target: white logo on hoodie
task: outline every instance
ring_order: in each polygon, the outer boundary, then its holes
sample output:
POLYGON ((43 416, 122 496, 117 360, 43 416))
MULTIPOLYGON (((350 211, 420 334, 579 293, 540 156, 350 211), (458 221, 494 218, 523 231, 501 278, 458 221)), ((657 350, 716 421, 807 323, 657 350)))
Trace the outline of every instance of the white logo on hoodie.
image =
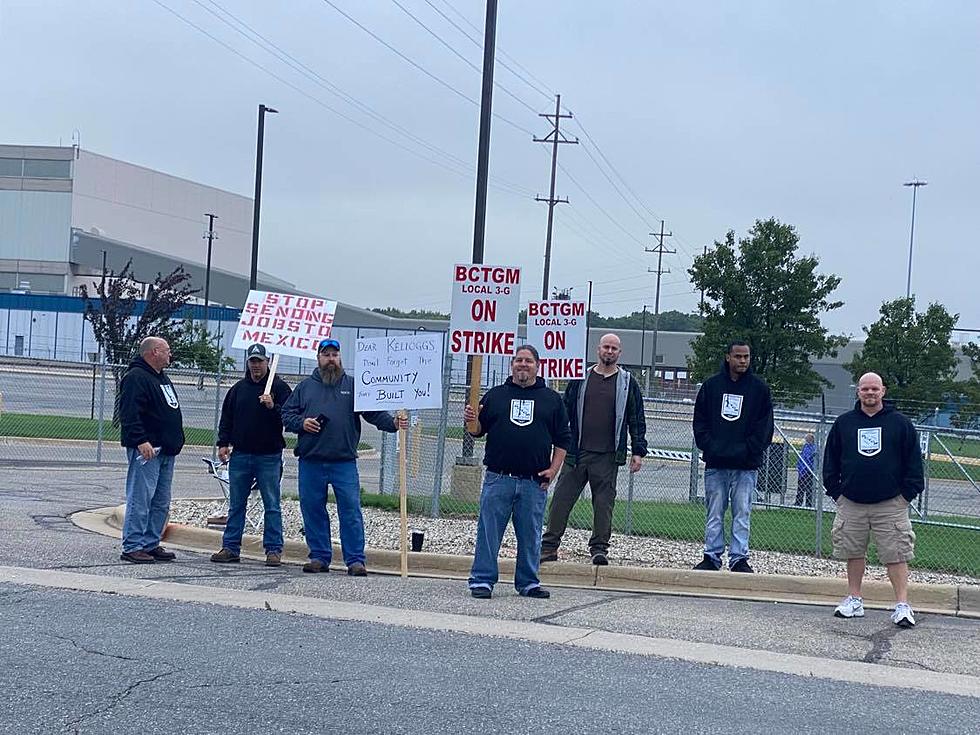
POLYGON ((179 402, 175 390, 172 385, 166 384, 161 384, 161 388, 166 402, 172 409, 179 409, 179 402))
POLYGON ((869 457, 877 455, 881 451, 882 445, 882 431, 881 427, 859 429, 857 434, 858 444, 858 454, 869 457))
POLYGON ((728 421, 737 421, 741 416, 744 396, 737 394, 732 394, 724 393, 721 404, 721 417, 728 421))

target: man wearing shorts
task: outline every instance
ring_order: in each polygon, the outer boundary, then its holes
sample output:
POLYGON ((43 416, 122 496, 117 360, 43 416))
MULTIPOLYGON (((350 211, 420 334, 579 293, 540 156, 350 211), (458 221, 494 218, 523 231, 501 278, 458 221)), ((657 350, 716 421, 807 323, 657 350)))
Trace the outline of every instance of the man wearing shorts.
POLYGON ((908 515, 909 505, 924 488, 922 457, 916 431, 909 419, 884 402, 885 388, 879 375, 867 373, 860 378, 857 390, 858 400, 854 409, 838 417, 828 435, 823 462, 823 480, 827 495, 835 500, 837 507, 832 536, 835 557, 847 561, 848 595, 835 610, 835 616, 843 618, 862 617, 864 612, 861 588, 866 562, 869 532, 873 534, 879 560, 885 565, 895 594, 896 604, 890 620, 900 627, 909 628, 915 625, 914 613, 907 600, 908 561, 912 559, 915 537, 908 515))

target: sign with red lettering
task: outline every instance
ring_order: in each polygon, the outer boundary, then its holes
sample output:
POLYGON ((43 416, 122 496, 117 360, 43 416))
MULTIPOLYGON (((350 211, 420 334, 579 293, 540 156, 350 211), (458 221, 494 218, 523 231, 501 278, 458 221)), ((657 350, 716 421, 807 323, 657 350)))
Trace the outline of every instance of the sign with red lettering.
POLYGON ((232 345, 235 348, 245 349, 250 345, 256 343, 265 345, 269 352, 316 360, 319 342, 330 336, 337 302, 317 297, 292 295, 253 290, 249 292, 232 345))
POLYGON ((450 351, 456 354, 512 355, 517 345, 521 268, 504 266, 491 266, 480 264, 456 264, 454 270, 451 316, 449 339, 450 351))
POLYGON ((584 379, 586 370, 587 330, 586 315, 586 303, 582 301, 559 300, 529 301, 527 323, 527 341, 538 349, 540 356, 538 375, 546 379, 584 379))

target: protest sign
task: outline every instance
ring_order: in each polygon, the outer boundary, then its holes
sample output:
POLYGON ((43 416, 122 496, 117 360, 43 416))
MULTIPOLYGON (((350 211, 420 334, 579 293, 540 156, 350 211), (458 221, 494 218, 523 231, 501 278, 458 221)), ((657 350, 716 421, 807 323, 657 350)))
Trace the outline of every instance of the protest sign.
POLYGON ((331 335, 337 302, 321 298, 252 290, 248 294, 232 344, 234 348, 244 349, 254 343, 264 344, 268 351, 277 355, 285 355, 316 360, 319 342, 331 335))
POLYGON ((517 333, 520 304, 520 268, 477 264, 456 264, 454 270, 451 315, 449 338, 450 351, 455 354, 488 355, 511 355, 517 345, 517 333))
POLYGON ((355 411, 410 410, 442 407, 442 375, 443 335, 439 333, 424 333, 416 335, 405 335, 371 338, 358 338, 356 342, 354 366, 355 395, 354 400, 355 411))
POLYGON ((581 379, 585 378, 587 341, 586 305, 584 301, 557 300, 529 301, 527 321, 527 341, 538 349, 540 356, 538 376, 547 379, 581 379))

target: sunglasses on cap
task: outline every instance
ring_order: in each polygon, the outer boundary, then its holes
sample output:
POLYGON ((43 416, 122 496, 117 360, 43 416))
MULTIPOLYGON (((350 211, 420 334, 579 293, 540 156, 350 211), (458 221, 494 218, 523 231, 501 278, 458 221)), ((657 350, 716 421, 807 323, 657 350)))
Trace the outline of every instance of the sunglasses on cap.
POLYGON ((334 348, 340 352, 341 346, 338 340, 329 338, 321 341, 318 346, 318 352, 321 352, 328 348, 334 348))

